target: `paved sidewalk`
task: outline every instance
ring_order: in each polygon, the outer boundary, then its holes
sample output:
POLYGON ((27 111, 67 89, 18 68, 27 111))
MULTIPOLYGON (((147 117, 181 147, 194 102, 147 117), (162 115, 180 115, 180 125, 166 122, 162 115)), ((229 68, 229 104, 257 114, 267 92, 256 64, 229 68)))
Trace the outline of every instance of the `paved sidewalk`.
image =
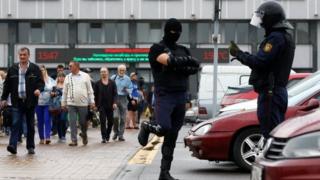
MULTIPOLYGON (((6 149, 8 141, 8 137, 0 137, 0 179, 81 179, 104 179, 111 180, 119 173, 128 161, 140 147, 137 141, 137 136, 138 130, 126 130, 125 136, 126 142, 112 141, 106 144, 101 144, 100 129, 94 128, 90 128, 88 132, 89 142, 87 146, 83 146, 81 139, 79 136, 77 148, 68 146, 68 143, 57 143, 57 136, 53 136, 51 145, 39 145, 38 133, 35 134, 36 140, 36 154, 32 156, 27 154, 27 150, 25 148, 25 137, 23 143, 18 146, 18 151, 17 155, 11 155, 6 149)), ((70 134, 67 134, 67 139, 70 140, 70 134)))

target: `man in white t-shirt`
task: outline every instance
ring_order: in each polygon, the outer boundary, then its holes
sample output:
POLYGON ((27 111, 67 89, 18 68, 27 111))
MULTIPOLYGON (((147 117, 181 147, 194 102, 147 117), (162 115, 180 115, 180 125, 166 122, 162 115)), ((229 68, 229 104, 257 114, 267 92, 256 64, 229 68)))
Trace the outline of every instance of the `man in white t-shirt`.
POLYGON ((90 77, 87 73, 80 71, 80 66, 79 62, 70 61, 69 68, 71 72, 66 76, 64 84, 62 100, 61 104, 62 108, 68 110, 70 127, 71 131, 71 141, 70 146, 77 146, 77 122, 78 118, 81 130, 81 134, 83 145, 85 145, 88 143, 87 132, 87 124, 86 119, 88 112, 88 106, 89 104, 91 109, 95 107, 93 90, 91 83, 90 77))

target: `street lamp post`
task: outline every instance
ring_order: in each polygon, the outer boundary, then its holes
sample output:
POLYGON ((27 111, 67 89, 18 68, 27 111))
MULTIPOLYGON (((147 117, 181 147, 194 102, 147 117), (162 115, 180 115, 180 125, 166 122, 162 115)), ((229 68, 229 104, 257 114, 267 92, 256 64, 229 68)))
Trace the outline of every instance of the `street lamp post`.
POLYGON ((219 22, 218 22, 220 10, 219 7, 219 0, 215 0, 214 3, 213 21, 214 25, 214 33, 213 38, 212 36, 214 46, 213 61, 213 101, 212 106, 213 104, 212 111, 212 117, 214 117, 216 115, 217 111, 217 79, 218 71, 217 73, 218 65, 218 40, 219 22))

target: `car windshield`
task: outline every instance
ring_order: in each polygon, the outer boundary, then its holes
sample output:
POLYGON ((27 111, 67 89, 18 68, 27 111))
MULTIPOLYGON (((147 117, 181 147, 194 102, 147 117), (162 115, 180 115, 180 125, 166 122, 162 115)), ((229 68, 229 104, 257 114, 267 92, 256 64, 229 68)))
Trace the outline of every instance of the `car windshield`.
POLYGON ((288 89, 288 96, 291 97, 295 96, 308 89, 314 86, 315 84, 320 83, 320 71, 318 71, 316 72, 304 79, 299 82, 293 86, 288 89))

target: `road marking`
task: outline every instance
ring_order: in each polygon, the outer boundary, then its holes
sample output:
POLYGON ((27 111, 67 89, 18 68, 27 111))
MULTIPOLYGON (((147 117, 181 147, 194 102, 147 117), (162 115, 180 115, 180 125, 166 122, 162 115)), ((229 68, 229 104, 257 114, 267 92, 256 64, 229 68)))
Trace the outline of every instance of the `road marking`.
POLYGON ((163 141, 163 137, 154 136, 152 139, 146 146, 142 148, 129 160, 128 164, 151 164, 155 156, 160 148, 163 141))

